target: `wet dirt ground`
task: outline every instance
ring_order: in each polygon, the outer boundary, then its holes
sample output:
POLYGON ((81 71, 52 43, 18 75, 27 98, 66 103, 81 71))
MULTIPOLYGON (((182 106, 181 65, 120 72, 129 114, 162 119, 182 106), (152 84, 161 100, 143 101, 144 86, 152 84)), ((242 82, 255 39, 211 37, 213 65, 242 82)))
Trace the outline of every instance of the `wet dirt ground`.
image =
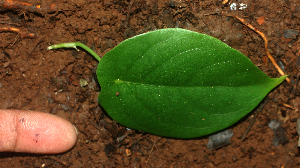
MULTIPOLYGON (((299 151, 297 146, 298 136, 296 129, 296 121, 299 116, 299 86, 297 78, 300 70, 300 41, 299 34, 300 6, 298 0, 267 0, 263 1, 249 0, 230 1, 225 6, 218 0, 185 1, 175 0, 146 1, 140 0, 125 1, 109 0, 104 1, 90 0, 65 1, 49 0, 29 0, 25 2, 41 5, 42 9, 37 11, 30 8, 18 8, 10 9, 0 8, 0 28, 19 28, 24 34, 33 33, 35 37, 29 38, 13 32, 0 32, 0 109, 17 109, 38 111, 54 114, 66 119, 75 125, 79 131, 78 141, 75 147, 66 153, 55 155, 41 155, 14 153, 0 153, 0 167, 158 167, 290 167, 296 167, 300 165, 299 151), (101 57, 121 42, 126 39, 145 32, 157 29, 178 27, 210 35, 219 39, 246 55, 257 66, 270 77, 281 76, 267 58, 264 48, 264 41, 260 36, 236 19, 227 16, 228 12, 244 18, 255 27, 264 33, 269 41, 269 51, 274 57, 276 61, 291 78, 291 84, 285 82, 271 92, 265 99, 266 104, 262 110, 257 116, 254 125, 243 142, 241 139, 254 115, 257 109, 229 128, 234 133, 231 139, 231 144, 212 151, 206 148, 208 137, 188 140, 171 139, 134 131, 126 137, 122 143, 117 143, 115 138, 124 135, 126 128, 115 124, 101 109, 97 101, 100 88, 96 78, 97 61, 87 53, 70 49, 47 51, 49 44, 78 41, 88 45, 101 57), (273 145, 274 131, 267 126, 272 119, 280 120, 283 132, 277 133, 281 138, 277 147, 273 145), (89 85, 81 87, 81 80, 87 81, 89 85), (51 4, 55 4, 55 8, 50 8, 51 4), (292 109, 283 105, 290 105, 292 109)), ((4 1, 0 1, 2 6, 4 1)))

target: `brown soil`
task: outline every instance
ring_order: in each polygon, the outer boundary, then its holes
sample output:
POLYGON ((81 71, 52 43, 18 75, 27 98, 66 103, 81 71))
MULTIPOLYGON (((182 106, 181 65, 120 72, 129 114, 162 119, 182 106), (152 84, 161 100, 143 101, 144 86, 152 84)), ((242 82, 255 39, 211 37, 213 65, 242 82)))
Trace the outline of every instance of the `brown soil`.
POLYGON ((296 167, 300 165, 299 151, 297 147, 298 135, 296 129, 296 121, 298 117, 299 93, 296 79, 300 69, 300 38, 295 31, 299 31, 300 7, 298 0, 288 0, 262 1, 252 0, 228 1, 247 4, 247 8, 243 10, 230 10, 230 4, 223 6, 220 0, 206 1, 185 1, 181 0, 169 1, 165 0, 155 1, 127 1, 107 0, 103 1, 87 0, 65 1, 49 0, 28 0, 29 3, 42 5, 42 11, 35 11, 30 8, 13 9, 9 10, 0 9, 0 28, 7 27, 19 28, 25 33, 34 33, 37 38, 26 38, 11 32, 0 32, 0 109, 18 109, 40 111, 57 115, 68 120, 76 126, 79 131, 78 142, 73 149, 63 154, 55 155, 37 155, 13 153, 0 153, 0 167, 178 167, 296 167), (220 39, 232 47, 240 51, 251 59, 255 65, 271 77, 276 77, 280 76, 269 60, 267 61, 262 38, 236 19, 228 17, 224 14, 229 12, 245 18, 250 23, 261 31, 265 33, 269 41, 269 50, 279 64, 283 67, 292 80, 291 84, 285 82, 271 92, 264 101, 268 100, 263 110, 259 113, 251 130, 242 143, 241 139, 249 124, 255 111, 230 128, 234 134, 231 140, 231 144, 213 151, 207 150, 208 137, 190 140, 170 139, 138 132, 134 132, 126 137, 122 144, 116 144, 115 138, 123 135, 125 128, 112 122, 107 115, 102 112, 96 99, 100 91, 95 74, 97 62, 92 56, 84 52, 78 52, 72 49, 64 49, 52 51, 46 51, 47 45, 56 43, 79 41, 89 46, 102 56, 125 39, 151 30, 174 27, 178 27, 204 33, 220 39), (271 119, 281 120, 285 135, 288 140, 275 147, 272 143, 274 132, 267 126, 271 119), (80 79, 84 79, 90 84, 85 87, 80 86, 80 79), (56 3, 56 7, 53 11, 44 7, 56 3), (295 107, 295 109, 284 107, 284 103, 295 107), (265 22, 259 25, 257 19, 260 23, 263 15, 265 22))

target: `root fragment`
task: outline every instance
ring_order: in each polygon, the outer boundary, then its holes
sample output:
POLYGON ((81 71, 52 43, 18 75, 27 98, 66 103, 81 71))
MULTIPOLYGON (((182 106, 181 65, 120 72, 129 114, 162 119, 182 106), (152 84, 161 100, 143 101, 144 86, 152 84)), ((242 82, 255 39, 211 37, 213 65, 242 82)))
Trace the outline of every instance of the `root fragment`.
MULTIPOLYGON (((263 33, 253 26, 245 21, 245 19, 238 17, 240 16, 232 15, 226 15, 232 17, 233 17, 237 19, 245 25, 254 31, 262 37, 265 43, 265 50, 268 57, 271 61, 274 66, 277 70, 282 76, 285 75, 286 75, 276 62, 274 58, 271 55, 268 50, 268 41, 266 37, 263 33)), ((291 82, 289 78, 287 77, 286 76, 286 80, 289 84, 291 82)))
POLYGON ((283 106, 288 107, 286 108, 294 109, 294 107, 288 104, 284 103, 283 102, 283 106))
POLYGON ((51 6, 46 6, 36 5, 25 2, 10 0, 0 0, 0 11, 3 10, 12 10, 19 9, 30 12, 38 13, 47 12, 51 12, 56 10, 56 5, 54 4, 49 5, 51 6))
POLYGON ((228 3, 229 0, 223 0, 222 3, 223 5, 224 3, 224 5, 228 3))
POLYGON ((0 32, 12 32, 17 33, 19 34, 21 38, 36 38, 36 35, 32 33, 25 33, 19 29, 17 28, 13 28, 10 27, 6 28, 0 28, 0 32))

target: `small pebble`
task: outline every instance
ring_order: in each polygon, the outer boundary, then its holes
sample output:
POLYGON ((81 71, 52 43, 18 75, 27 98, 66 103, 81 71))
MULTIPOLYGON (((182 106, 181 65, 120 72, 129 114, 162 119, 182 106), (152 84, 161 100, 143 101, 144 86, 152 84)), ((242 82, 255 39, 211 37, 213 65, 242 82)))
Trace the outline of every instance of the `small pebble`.
POLYGON ((293 38, 293 39, 297 37, 295 36, 297 36, 299 32, 296 30, 291 29, 287 29, 285 30, 284 31, 284 38, 293 38))
POLYGON ((48 101, 49 103, 53 103, 55 101, 50 97, 48 97, 48 101))
POLYGON ((285 136, 285 130, 281 127, 281 123, 277 120, 271 120, 269 124, 268 123, 268 127, 272 129, 274 132, 274 138, 272 142, 275 147, 276 147, 280 144, 284 144, 288 143, 288 139, 285 136))
POLYGON ((69 108, 69 107, 64 104, 60 104, 60 106, 61 106, 63 110, 67 111, 69 108))
POLYGON ((232 157, 232 161, 235 162, 237 160, 237 156, 233 155, 232 157))
POLYGON ((272 129, 273 130, 275 130, 279 128, 280 126, 280 122, 276 120, 271 120, 269 124, 268 123, 268 127, 272 129))
POLYGON ((209 137, 209 141, 207 145, 207 148, 211 150, 214 150, 223 146, 228 145, 231 143, 230 139, 233 135, 233 132, 230 130, 225 130, 225 131, 217 133, 217 134, 212 135, 209 137))
POLYGON ((88 84, 87 80, 83 79, 82 80, 81 78, 79 82, 81 87, 84 87, 88 85, 88 84))
POLYGON ((95 78, 92 78, 92 82, 88 83, 88 85, 89 89, 90 89, 94 90, 96 85, 97 85, 94 79, 95 78))
POLYGON ((67 95, 64 93, 57 93, 57 94, 54 98, 55 101, 60 102, 65 102, 67 98, 67 95))

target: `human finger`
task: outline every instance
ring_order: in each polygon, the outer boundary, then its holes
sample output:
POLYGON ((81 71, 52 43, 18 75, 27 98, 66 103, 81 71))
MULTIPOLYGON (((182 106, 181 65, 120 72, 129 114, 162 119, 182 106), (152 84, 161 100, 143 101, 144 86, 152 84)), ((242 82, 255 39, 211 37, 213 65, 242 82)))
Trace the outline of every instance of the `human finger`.
POLYGON ((70 149, 75 145, 77 138, 77 131, 75 127, 71 123, 64 119, 57 116, 46 113, 36 112, 32 111, 14 110, 0 110, 0 152, 6 152, 4 151, 13 152, 35 153, 44 154, 50 154, 61 153, 66 151, 70 149))

